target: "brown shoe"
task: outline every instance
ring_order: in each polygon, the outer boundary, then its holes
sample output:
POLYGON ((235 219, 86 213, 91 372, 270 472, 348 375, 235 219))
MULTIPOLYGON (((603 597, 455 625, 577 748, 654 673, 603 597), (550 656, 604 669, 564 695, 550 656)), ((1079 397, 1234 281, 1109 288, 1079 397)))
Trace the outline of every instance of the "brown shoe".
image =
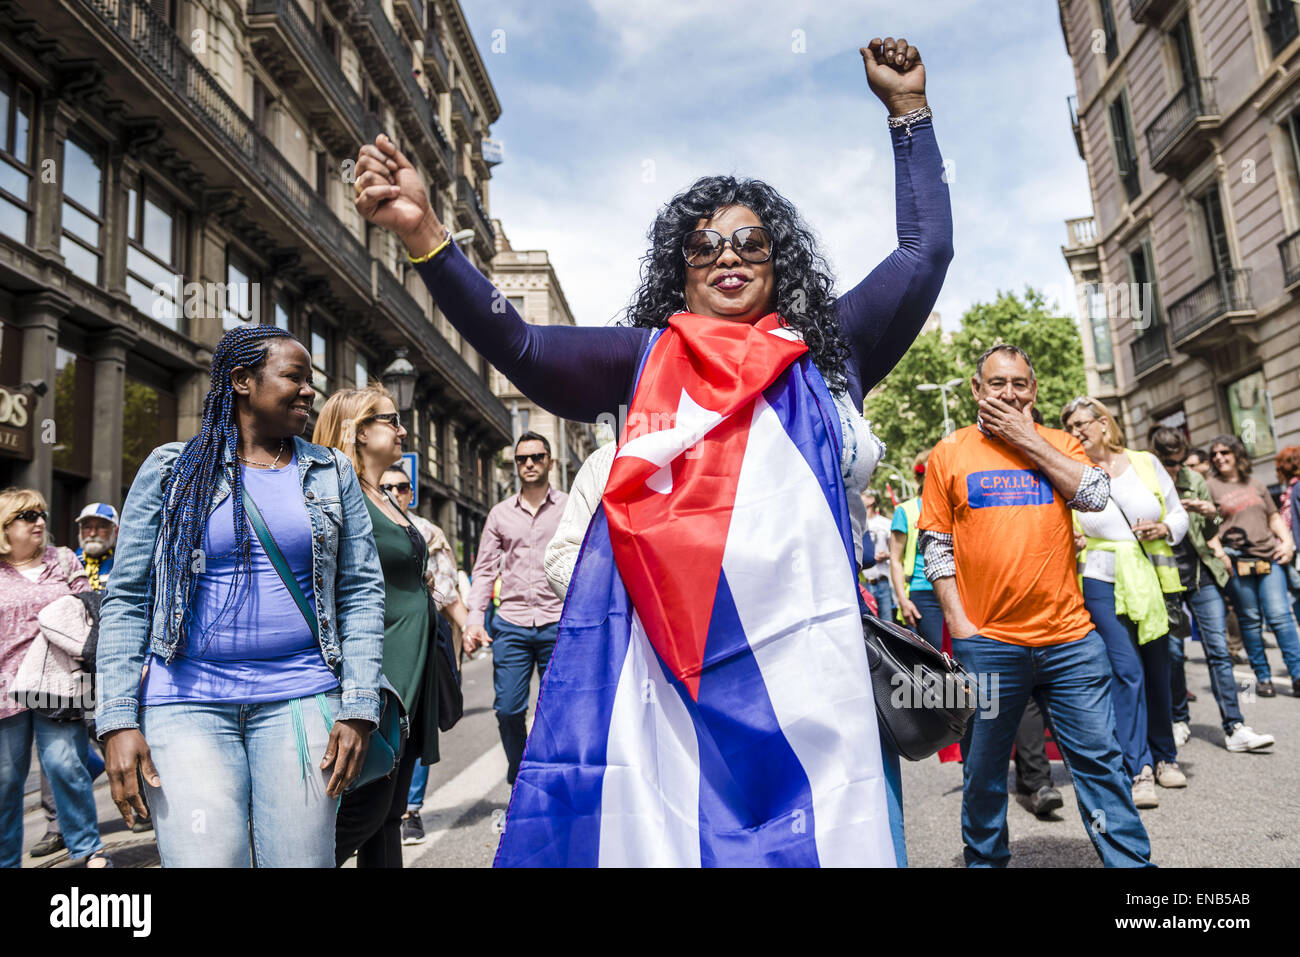
POLYGON ((1258 682, 1255 689, 1256 693, 1259 697, 1271 698, 1276 696, 1276 692, 1270 679, 1269 681, 1262 681, 1258 682))

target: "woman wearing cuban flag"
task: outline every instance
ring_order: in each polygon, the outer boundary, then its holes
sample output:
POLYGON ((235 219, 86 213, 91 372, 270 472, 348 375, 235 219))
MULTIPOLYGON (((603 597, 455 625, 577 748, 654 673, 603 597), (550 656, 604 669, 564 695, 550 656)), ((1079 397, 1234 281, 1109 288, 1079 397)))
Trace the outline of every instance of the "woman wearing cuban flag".
POLYGON ((575 570, 497 855, 497 866, 905 866, 897 755, 882 752, 862 635, 856 573, 864 513, 859 494, 884 450, 860 415, 863 394, 885 376, 911 344, 931 310, 952 255, 950 202, 925 95, 925 70, 918 50, 904 39, 878 38, 860 50, 870 89, 887 107, 895 161, 898 248, 839 299, 811 234, 792 205, 763 181, 706 176, 665 204, 651 228, 641 283, 623 325, 603 328, 528 325, 462 254, 429 206, 425 183, 385 135, 360 148, 354 198, 362 217, 397 234, 447 320, 524 394, 557 416, 590 422, 609 415, 621 423, 617 454, 575 570))

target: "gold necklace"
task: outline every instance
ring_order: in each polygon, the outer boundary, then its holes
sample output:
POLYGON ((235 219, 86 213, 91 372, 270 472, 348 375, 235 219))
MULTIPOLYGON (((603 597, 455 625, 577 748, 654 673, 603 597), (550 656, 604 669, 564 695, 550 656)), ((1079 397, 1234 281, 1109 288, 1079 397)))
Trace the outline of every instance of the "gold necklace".
POLYGON ((253 465, 258 467, 271 468, 276 468, 284 450, 284 440, 282 437, 277 455, 274 461, 270 464, 264 463, 256 463, 236 453, 236 458, 248 465, 253 465))
POLYGON ((32 558, 21 562, 17 562, 7 559, 4 560, 13 567, 18 568, 33 564, 38 561, 43 559, 43 555, 38 554, 32 558))

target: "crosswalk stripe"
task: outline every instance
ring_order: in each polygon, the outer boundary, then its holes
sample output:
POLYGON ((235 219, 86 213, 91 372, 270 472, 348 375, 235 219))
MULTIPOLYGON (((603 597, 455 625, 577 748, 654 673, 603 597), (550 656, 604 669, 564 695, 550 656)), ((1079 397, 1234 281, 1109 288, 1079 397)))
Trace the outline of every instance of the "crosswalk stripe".
POLYGON ((421 818, 425 826, 427 841, 420 845, 404 845, 403 850, 404 863, 409 867, 426 854, 478 803, 506 778, 507 762, 503 749, 495 744, 462 771, 427 797, 421 809, 421 818))

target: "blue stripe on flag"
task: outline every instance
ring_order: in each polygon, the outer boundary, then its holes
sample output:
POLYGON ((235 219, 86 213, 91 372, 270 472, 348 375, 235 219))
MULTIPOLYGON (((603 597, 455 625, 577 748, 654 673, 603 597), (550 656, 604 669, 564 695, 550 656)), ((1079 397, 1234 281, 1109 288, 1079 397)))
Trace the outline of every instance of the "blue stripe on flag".
POLYGON ((699 734, 701 862, 703 866, 742 867, 817 867, 812 795, 807 775, 783 734, 769 699, 760 669, 749 646, 724 573, 720 580, 707 640, 698 706, 681 690, 699 734))
POLYGON ((591 523, 571 585, 559 629, 555 651, 549 663, 538 700, 535 718, 508 810, 508 824, 499 847, 495 867, 596 867, 599 853, 601 788, 615 695, 630 642, 631 605, 626 591, 616 574, 603 507, 598 507, 591 523), (551 720, 547 700, 557 701, 557 720, 551 720))

